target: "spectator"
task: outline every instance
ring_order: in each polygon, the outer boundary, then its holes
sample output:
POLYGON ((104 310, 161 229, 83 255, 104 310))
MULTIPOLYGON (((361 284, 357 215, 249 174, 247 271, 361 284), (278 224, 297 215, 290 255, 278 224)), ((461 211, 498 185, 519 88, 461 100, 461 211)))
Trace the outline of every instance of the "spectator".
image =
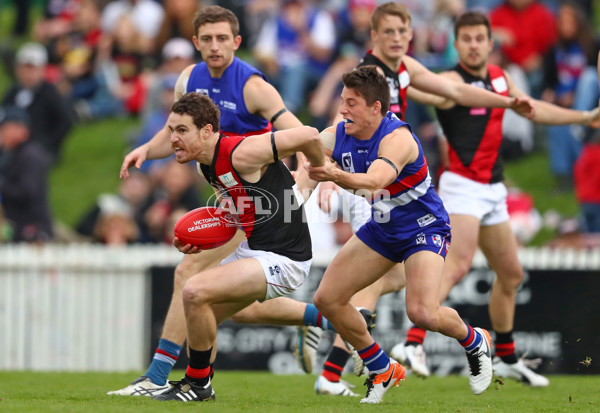
POLYGON ((111 225, 99 222, 103 219, 108 222, 133 220, 133 224, 126 224, 135 228, 135 232, 131 227, 121 234, 130 242, 134 241, 145 242, 149 241, 145 228, 143 216, 151 200, 152 186, 150 178, 146 175, 133 170, 129 179, 121 181, 118 194, 101 194, 96 203, 89 211, 84 214, 77 225, 76 230, 81 235, 103 242, 115 235, 114 231, 105 232, 111 225), (121 215, 128 219, 107 219, 112 215, 121 215), (137 236, 133 236, 137 231, 137 236), (106 236, 110 233, 111 237, 106 236))
MULTIPOLYGON (((598 80, 596 68, 597 49, 590 25, 587 18, 579 5, 573 2, 565 2, 559 9, 557 17, 558 39, 557 45, 551 49, 544 58, 544 77, 546 90, 543 95, 544 99, 561 107, 572 108, 579 110, 590 110, 594 108, 598 100, 598 80)), ((563 190, 571 190, 573 186, 572 177, 573 166, 581 151, 584 127, 564 125, 548 127, 548 146, 551 170, 557 180, 559 188, 563 190)))
POLYGON ((581 228, 583 232, 594 233, 600 233, 600 136, 596 133, 589 143, 585 144, 579 158, 576 162, 574 168, 575 194, 580 205, 582 222, 581 228))
POLYGON ((30 118, 25 110, 17 107, 6 107, 0 110, 0 139, 2 151, 0 163, 0 197, 6 218, 12 225, 14 234, 13 241, 18 242, 42 242, 51 240, 53 236, 52 218, 48 195, 48 185, 47 181, 51 162, 50 156, 40 143, 31 139, 30 118))
POLYGON ((144 224, 147 228, 150 239, 155 242, 160 242, 171 243, 173 239, 173 228, 169 226, 171 215, 179 209, 183 209, 187 211, 198 207, 201 203, 200 198, 195 184, 197 175, 189 165, 181 165, 173 160, 156 173, 158 181, 154 190, 152 203, 144 213, 144 224))
POLYGON ((297 112, 304 104, 307 90, 314 88, 327 69, 335 44, 335 28, 332 18, 327 12, 314 8, 305 1, 295 0, 283 0, 280 12, 263 26, 254 49, 255 56, 264 69, 267 76, 279 90, 286 106, 293 113, 297 112))
MULTIPOLYGON (((157 76, 153 77, 150 83, 148 95, 143 110, 143 118, 147 120, 148 116, 157 111, 163 109, 163 101, 162 97, 165 84, 165 79, 175 77, 176 80, 180 73, 187 67, 195 63, 194 56, 194 52, 195 48, 191 42, 185 39, 177 37, 169 40, 164 46, 162 50, 162 62, 156 71, 157 76)), ((172 105, 174 94, 173 93, 170 100, 172 105)))
POLYGON ((131 209, 127 202, 123 199, 116 195, 106 194, 99 198, 99 215, 93 233, 95 241, 112 246, 121 246, 136 242, 139 238, 139 229, 133 217, 131 209))
POLYGON ((27 111, 31 120, 31 139, 41 142, 51 156, 54 163, 59 158, 64 140, 72 126, 72 112, 64 98, 60 94, 55 86, 44 79, 44 72, 47 61, 47 53, 45 47, 38 43, 26 43, 17 51, 15 71, 17 83, 8 90, 2 101, 2 106, 16 106, 27 111))
POLYGON ((557 39, 555 19, 551 11, 536 0, 506 0, 503 4, 493 10, 490 15, 494 38, 500 43, 502 53, 512 62, 518 64, 526 73, 531 89, 532 97, 539 98, 541 94, 543 70, 542 69, 543 55, 555 44, 557 39))
MULTIPOLYGON (((165 15, 155 42, 156 55, 161 53, 164 59, 165 47, 173 38, 191 39, 195 36, 193 24, 193 19, 196 12, 203 6, 203 0, 164 0, 165 15)), ((196 60, 201 61, 201 53, 192 48, 192 52, 196 60)))

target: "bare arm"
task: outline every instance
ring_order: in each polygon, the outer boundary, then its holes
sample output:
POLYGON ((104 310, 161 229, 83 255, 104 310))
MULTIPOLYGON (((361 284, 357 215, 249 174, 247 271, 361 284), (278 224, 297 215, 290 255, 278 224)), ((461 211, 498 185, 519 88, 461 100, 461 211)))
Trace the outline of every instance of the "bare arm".
MULTIPOLYGON (((550 125, 579 124, 588 125, 596 128, 600 127, 600 111, 597 107, 591 111, 581 111, 564 108, 541 100, 534 100, 535 108, 535 115, 530 119, 535 122, 550 125)), ((505 73, 509 89, 509 95, 517 97, 529 97, 515 85, 511 77, 505 73)))
MULTIPOLYGON (((262 78, 256 75, 250 77, 246 83, 243 90, 245 103, 248 110, 251 113, 257 114, 270 121, 278 112, 285 108, 284 102, 276 89, 262 78)), ((293 113, 287 111, 278 116, 273 125, 278 130, 295 128, 303 125, 293 113)))
POLYGON ((277 152, 277 158, 280 159, 290 156, 299 151, 303 153, 313 165, 322 165, 324 161, 324 155, 323 148, 318 131, 314 128, 307 126, 302 127, 247 137, 242 141, 232 155, 232 163, 240 174, 251 174, 259 170, 264 166, 276 161, 273 146, 271 135, 274 137, 274 145, 277 152))
POLYGON ((414 59, 406 55, 403 60, 410 74, 412 86, 422 91, 443 96, 463 106, 476 107, 492 107, 511 108, 523 116, 531 117, 534 113, 533 104, 531 99, 527 99, 502 96, 498 94, 460 82, 453 81, 447 77, 436 74, 430 71, 414 59))
POLYGON ((402 127, 388 134, 381 142, 378 155, 386 158, 392 162, 397 168, 392 167, 389 163, 381 159, 376 159, 369 167, 366 173, 348 173, 338 168, 332 163, 328 161, 321 167, 309 166, 309 173, 310 178, 317 181, 332 181, 343 188, 366 191, 372 196, 390 184, 397 178, 398 174, 406 164, 414 161, 418 154, 418 147, 408 128, 402 127))

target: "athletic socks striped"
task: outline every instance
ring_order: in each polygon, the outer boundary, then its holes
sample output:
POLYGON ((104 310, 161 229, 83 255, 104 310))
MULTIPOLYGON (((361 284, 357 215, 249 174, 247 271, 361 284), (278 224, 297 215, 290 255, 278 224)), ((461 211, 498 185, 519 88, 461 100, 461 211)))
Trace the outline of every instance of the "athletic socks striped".
POLYGON ((502 333, 496 332, 495 347, 495 353, 501 360, 507 364, 514 364, 518 362, 518 360, 515 351, 515 345, 512 334, 512 330, 508 332, 502 333))
POLYGON ((413 324, 407 332, 406 341, 405 340, 406 345, 412 345, 414 346, 423 344, 426 334, 426 330, 423 329, 413 324))
POLYGON ((363 349, 358 351, 359 356, 360 356, 368 370, 371 375, 376 374, 380 374, 385 372, 389 369, 390 365, 390 360, 388 356, 379 346, 375 341, 373 344, 363 349))
POLYGON ((145 375, 155 384, 160 385, 164 385, 166 382, 170 373, 178 358, 182 347, 166 339, 160 339, 158 348, 156 350, 152 361, 145 375))
POLYGON ((324 330, 335 331, 334 327, 330 324, 328 320, 320 313, 314 304, 309 303, 306 307, 304 315, 304 324, 307 326, 314 326, 319 327, 324 330))
POLYGON ((331 382, 339 382, 340 379, 345 366, 351 355, 350 353, 343 349, 335 346, 334 345, 324 365, 322 375, 324 378, 331 382))
POLYGON ((483 337, 469 325, 467 325, 468 333, 465 339, 459 341, 459 342, 466 352, 471 353, 475 352, 480 347, 483 337))
POLYGON ((204 386, 209 382, 211 374, 214 374, 211 368, 210 358, 212 351, 212 347, 208 350, 204 351, 200 351, 190 348, 190 361, 185 374, 186 377, 195 384, 202 386, 204 386))

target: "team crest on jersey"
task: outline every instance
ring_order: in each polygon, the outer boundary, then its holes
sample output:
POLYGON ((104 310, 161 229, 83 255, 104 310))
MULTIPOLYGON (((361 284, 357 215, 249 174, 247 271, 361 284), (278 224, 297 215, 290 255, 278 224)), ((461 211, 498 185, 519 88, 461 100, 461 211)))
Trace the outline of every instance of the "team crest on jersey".
POLYGON ((432 240, 435 245, 439 247, 443 246, 442 245, 442 237, 440 235, 436 234, 432 236, 432 240))
POLYGON ((350 152, 345 152, 347 153, 342 153, 342 166, 344 170, 344 171, 348 172, 353 173, 355 172, 353 164, 352 153, 350 152))
POLYGON ((208 89, 204 89, 198 88, 197 87, 196 92, 203 95, 209 96, 209 92, 208 89))
POLYGON ((228 188, 235 186, 239 184, 233 176, 231 172, 219 176, 219 180, 228 188))
POLYGON ((507 83, 505 78, 503 77, 498 77, 496 78, 491 80, 491 83, 494 89, 497 93, 502 93, 507 91, 508 89, 507 83))
POLYGON ((426 237, 424 233, 419 233, 416 238, 416 244, 419 245, 426 245, 427 243, 426 237))
POLYGON ((236 103, 227 101, 220 101, 220 106, 225 109, 232 110, 230 111, 235 111, 237 107, 236 103))

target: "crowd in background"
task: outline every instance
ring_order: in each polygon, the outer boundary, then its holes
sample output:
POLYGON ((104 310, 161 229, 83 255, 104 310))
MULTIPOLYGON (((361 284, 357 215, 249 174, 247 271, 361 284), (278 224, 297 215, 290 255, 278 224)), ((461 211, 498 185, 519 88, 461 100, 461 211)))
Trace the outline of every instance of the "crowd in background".
MULTIPOLYGON (((14 83, 0 99, 0 241, 46 241, 54 238, 47 186, 48 171, 61 160, 61 149, 74 124, 125 115, 139 118, 141 128, 132 145, 137 146, 149 140, 164 124, 173 100, 173 89, 180 71, 202 58, 192 44, 194 12, 201 6, 215 3, 233 10, 241 22, 243 57, 258 67, 278 89, 288 109, 319 130, 330 123, 335 113, 342 73, 355 67, 370 45, 369 18, 378 0, 248 0, 244 1, 152 0, 47 0, 42 16, 32 21, 31 0, 19 0, 15 2, 14 36, 28 40, 12 53, 2 54, 6 72, 14 74, 14 83)), ((434 71, 450 69, 458 62, 453 46, 453 19, 469 8, 487 12, 492 23, 495 45, 490 61, 508 70, 519 88, 535 97, 569 108, 589 110, 598 105, 598 35, 590 20, 595 10, 592 0, 402 0, 411 12, 414 35, 409 53, 434 71)), ((76 230, 82 237, 104 243, 171 242, 173 222, 187 210, 203 205, 210 193, 191 167, 168 159, 148 162, 112 194, 102 194, 81 220, 76 230)), ((600 143, 599 134, 578 126, 533 127, 531 122, 507 112, 503 152, 508 159, 524 156, 535 148, 546 148, 559 190, 574 191, 582 211, 577 231, 600 233, 600 143)), ((441 137, 431 109, 412 103, 405 117, 419 135, 433 171, 439 163, 438 142, 441 137)), ((516 189, 509 198, 509 209, 515 215, 516 234, 526 243, 540 226, 531 198, 516 189)), ((348 238, 348 227, 332 223, 332 243, 342 243, 348 238)))

